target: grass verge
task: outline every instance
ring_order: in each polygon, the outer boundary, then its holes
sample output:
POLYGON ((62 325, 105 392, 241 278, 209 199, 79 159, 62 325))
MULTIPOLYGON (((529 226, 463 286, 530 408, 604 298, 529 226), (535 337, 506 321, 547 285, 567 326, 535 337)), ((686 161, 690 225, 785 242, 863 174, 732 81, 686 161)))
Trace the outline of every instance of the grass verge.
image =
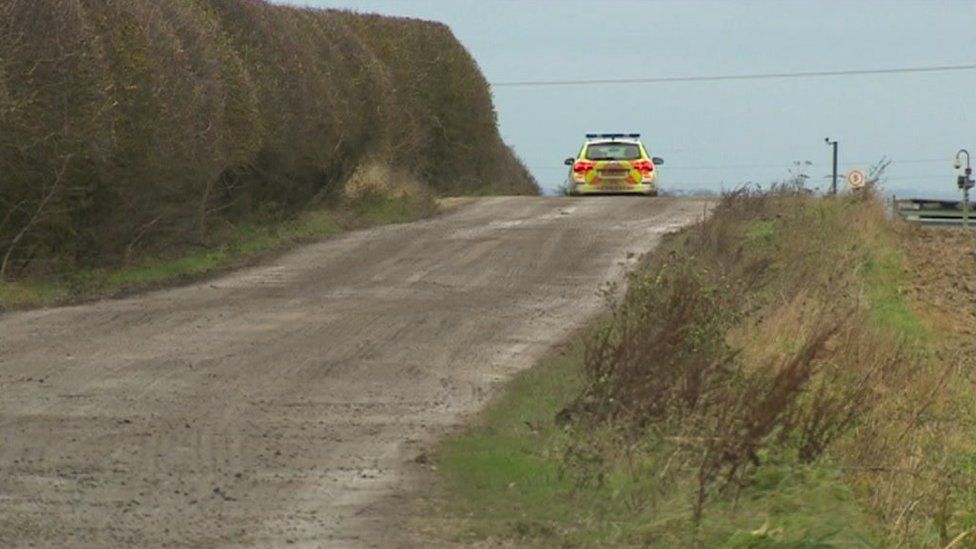
MULTIPOLYGON (((710 219, 665 243, 629 280, 625 298, 611 302, 607 317, 591 327, 579 345, 518 376, 470 430, 442 444, 438 462, 444 488, 437 505, 449 518, 444 538, 456 543, 567 547, 632 546, 679 547, 925 547, 964 546, 976 531, 973 426, 970 373, 961 358, 940 350, 943 336, 930 328, 921 299, 907 299, 906 228, 886 219, 881 203, 870 197, 823 201, 787 189, 768 194, 742 193, 727 196, 710 219)), ((942 288, 913 284, 936 295, 942 288)))
POLYGON ((438 207, 426 198, 388 198, 371 195, 342 208, 308 210, 286 221, 256 225, 240 225, 229 229, 218 245, 172 257, 146 258, 116 270, 94 269, 75 271, 45 278, 0 283, 0 311, 32 308, 78 302, 97 298, 117 296, 179 283, 185 283, 254 263, 272 254, 287 250, 295 245, 335 235, 345 231, 386 224, 406 222, 434 215, 438 207))
MULTIPOLYGON (((443 442, 437 460, 443 488, 436 510, 452 518, 442 540, 454 543, 548 547, 652 546, 670 547, 685 546, 742 548, 777 547, 874 547, 876 538, 871 517, 861 508, 836 464, 828 463, 798 467, 781 457, 772 457, 756 471, 754 483, 735 498, 715 507, 697 528, 689 522, 690 499, 677 495, 650 505, 645 496, 653 487, 622 471, 598 483, 579 483, 578 479, 597 474, 597 463, 585 474, 578 459, 570 466, 566 456, 573 443, 573 433, 553 420, 582 390, 583 344, 548 355, 539 365, 516 376, 467 432, 443 442)), ((630 466, 651 471, 663 467, 662 455, 647 454, 630 466)))

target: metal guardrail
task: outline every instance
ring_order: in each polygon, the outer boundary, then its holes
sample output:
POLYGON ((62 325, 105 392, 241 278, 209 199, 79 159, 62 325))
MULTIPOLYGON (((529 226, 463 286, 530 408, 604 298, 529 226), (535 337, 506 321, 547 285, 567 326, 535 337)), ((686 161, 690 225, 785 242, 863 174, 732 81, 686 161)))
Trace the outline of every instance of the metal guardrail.
POLYGON ((894 210, 907 221, 916 222, 927 225, 954 225, 973 224, 976 220, 976 212, 970 211, 965 213, 962 201, 911 198, 909 199, 894 199, 894 210))
POLYGON ((956 154, 953 166, 957 173, 957 187, 962 193, 963 201, 915 198, 901 199, 893 198, 893 210, 906 220, 931 225, 961 225, 968 228, 972 224, 974 217, 969 197, 971 189, 976 188, 976 183, 972 176, 973 172, 970 161, 970 155, 967 149, 960 149, 956 154), (962 160, 965 156, 965 168, 962 160))

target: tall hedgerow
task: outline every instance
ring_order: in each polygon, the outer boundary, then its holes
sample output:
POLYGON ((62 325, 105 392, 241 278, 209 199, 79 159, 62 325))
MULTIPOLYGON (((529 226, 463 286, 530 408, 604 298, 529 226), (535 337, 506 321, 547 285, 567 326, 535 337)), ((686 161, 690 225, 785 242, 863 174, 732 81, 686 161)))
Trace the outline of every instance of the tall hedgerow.
POLYGON ((533 180, 498 135, 488 87, 476 64, 444 25, 414 20, 274 6, 260 0, 0 0, 0 279, 63 268, 120 265, 146 252, 159 253, 209 243, 226 223, 286 217, 317 202, 340 200, 344 181, 361 166, 385 163, 443 193, 538 192, 533 180))

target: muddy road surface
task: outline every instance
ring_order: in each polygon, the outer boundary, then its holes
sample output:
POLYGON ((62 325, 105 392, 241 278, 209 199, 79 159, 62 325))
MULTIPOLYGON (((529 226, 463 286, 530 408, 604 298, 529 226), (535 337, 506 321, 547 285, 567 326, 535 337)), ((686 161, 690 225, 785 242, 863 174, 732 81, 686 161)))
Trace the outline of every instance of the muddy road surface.
POLYGON ((405 467, 434 437, 483 405, 493 385, 523 368, 599 309, 599 286, 657 243, 662 234, 702 217, 703 201, 620 197, 570 198, 502 197, 482 199, 433 220, 355 232, 297 249, 263 265, 186 287, 124 299, 0 316, 0 547, 356 547, 386 545, 396 537, 397 519, 378 503, 408 483, 405 467))

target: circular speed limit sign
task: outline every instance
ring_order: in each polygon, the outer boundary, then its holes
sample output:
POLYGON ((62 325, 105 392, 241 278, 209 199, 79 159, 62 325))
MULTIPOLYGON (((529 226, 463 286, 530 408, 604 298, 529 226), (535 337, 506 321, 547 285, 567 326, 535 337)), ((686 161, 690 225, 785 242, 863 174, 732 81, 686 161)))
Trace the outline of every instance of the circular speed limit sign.
POLYGON ((846 180, 848 187, 852 190, 862 189, 866 184, 866 175, 862 170, 852 169, 846 175, 846 180))

